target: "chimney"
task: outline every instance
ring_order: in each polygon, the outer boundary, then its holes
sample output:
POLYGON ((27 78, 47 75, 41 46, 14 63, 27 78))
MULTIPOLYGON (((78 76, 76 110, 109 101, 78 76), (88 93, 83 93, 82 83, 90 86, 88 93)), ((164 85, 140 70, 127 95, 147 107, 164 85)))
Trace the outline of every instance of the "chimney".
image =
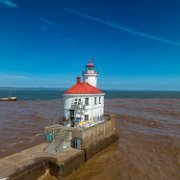
POLYGON ((81 78, 79 77, 77 77, 77 84, 81 83, 81 78))

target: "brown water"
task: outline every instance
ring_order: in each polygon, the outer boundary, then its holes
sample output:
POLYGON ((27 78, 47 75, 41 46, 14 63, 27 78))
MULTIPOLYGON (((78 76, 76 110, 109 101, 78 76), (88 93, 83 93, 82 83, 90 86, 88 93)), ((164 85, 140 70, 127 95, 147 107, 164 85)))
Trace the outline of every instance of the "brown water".
MULTIPOLYGON (((106 112, 114 112, 117 118, 116 123, 117 131, 120 137, 118 141, 94 156, 79 169, 67 178, 69 179, 93 179, 97 180, 101 179, 105 180, 114 179, 135 179, 139 180, 144 179, 167 179, 180 180, 180 99, 109 99, 105 101, 106 108, 106 112)), ((0 148, 1 146, 0 156, 2 157, 21 150, 39 143, 43 141, 43 127, 56 120, 57 122, 63 115, 62 101, 56 100, 52 100, 50 101, 29 101, 7 102, 0 102, 0 148)))
POLYGON ((61 100, 52 100, 50 101, 28 101, 6 102, 0 102, 0 158, 27 148, 36 145, 40 143, 44 140, 43 128, 51 124, 55 121, 57 122, 61 120, 63 116, 63 106, 61 100))

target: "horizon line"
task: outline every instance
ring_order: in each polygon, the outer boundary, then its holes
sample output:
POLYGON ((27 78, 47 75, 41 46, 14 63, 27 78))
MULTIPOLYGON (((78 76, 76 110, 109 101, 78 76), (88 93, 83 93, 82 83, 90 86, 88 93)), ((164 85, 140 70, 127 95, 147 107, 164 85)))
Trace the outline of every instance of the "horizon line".
MULTIPOLYGON (((167 92, 180 92, 180 90, 172 89, 162 89, 164 90, 160 89, 119 89, 115 88, 113 89, 101 88, 102 90, 107 91, 152 91, 167 92)), ((23 87, 7 86, 0 86, 0 90, 3 89, 7 88, 8 90, 8 88, 11 89, 57 89, 64 90, 70 88, 68 87, 23 87)))

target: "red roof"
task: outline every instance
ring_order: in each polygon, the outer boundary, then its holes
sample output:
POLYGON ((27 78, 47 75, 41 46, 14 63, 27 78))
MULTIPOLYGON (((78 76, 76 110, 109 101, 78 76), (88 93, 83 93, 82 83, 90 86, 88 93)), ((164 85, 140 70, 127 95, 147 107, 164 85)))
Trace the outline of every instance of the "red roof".
POLYGON ((85 66, 88 67, 94 67, 93 60, 93 59, 92 57, 89 61, 89 63, 85 66))
POLYGON ((89 63, 85 66, 88 67, 94 67, 94 64, 93 63, 89 63))
POLYGON ((84 83, 80 82, 80 78, 78 78, 77 83, 78 84, 76 84, 64 92, 64 94, 99 94, 103 93, 102 91, 97 88, 93 86, 88 83, 84 83))

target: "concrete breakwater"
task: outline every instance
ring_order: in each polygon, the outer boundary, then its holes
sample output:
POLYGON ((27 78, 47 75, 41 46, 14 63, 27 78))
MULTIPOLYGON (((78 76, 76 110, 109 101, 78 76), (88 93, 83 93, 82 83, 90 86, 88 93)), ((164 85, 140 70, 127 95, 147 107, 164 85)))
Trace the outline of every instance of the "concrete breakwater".
POLYGON ((77 139, 75 138, 81 139, 82 143, 80 149, 75 149, 70 147, 66 149, 55 154, 49 153, 45 150, 49 144, 47 143, 43 143, 34 147, 27 149, 15 154, 11 155, 0 160, 0 178, 14 179, 18 180, 23 179, 37 179, 48 171, 54 176, 58 179, 62 179, 66 177, 71 173, 81 166, 90 158, 96 153, 100 151, 118 139, 118 136, 115 131, 115 118, 113 114, 107 116, 105 121, 98 124, 82 130, 78 131, 72 132, 72 139, 77 139))

